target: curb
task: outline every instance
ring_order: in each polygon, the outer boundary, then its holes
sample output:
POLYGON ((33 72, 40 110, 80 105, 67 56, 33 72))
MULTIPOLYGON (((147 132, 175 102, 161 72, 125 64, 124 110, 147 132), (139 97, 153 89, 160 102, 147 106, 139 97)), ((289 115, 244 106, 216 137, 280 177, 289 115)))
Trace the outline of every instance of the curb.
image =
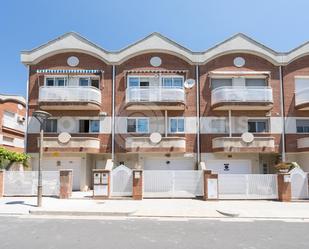
POLYGON ((60 216, 66 215, 71 216, 119 216, 126 217, 130 216, 130 215, 135 212, 103 212, 97 211, 99 212, 76 211, 53 211, 35 210, 29 210, 29 214, 32 215, 41 215, 60 216))

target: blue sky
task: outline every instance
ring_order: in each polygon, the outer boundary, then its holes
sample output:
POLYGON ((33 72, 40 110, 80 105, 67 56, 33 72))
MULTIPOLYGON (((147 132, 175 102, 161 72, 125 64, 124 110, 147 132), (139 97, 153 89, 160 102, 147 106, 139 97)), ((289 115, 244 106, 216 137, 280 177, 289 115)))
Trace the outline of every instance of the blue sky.
POLYGON ((309 0, 176 0, 89 0, 29 0, 25 1, 10 0, 1 2, 0 9, 0 45, 1 49, 0 72, 0 92, 25 95, 26 91, 27 69, 20 62, 20 51, 30 49, 57 37, 68 31, 76 31, 93 42, 108 50, 118 50, 144 37, 152 32, 157 31, 194 51, 205 50, 237 33, 242 32, 277 51, 287 51, 309 40, 309 17, 308 13, 309 5, 309 0))

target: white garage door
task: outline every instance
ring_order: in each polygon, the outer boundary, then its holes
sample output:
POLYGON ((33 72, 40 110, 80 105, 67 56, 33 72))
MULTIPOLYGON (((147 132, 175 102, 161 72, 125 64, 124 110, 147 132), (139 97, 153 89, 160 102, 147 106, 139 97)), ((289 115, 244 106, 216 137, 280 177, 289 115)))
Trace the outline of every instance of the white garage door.
POLYGON ((43 160, 42 170, 51 171, 57 171, 63 169, 72 169, 73 171, 73 190, 80 190, 80 185, 81 165, 81 159, 79 158, 59 158, 47 159, 47 158, 43 160))
POLYGON ((251 168, 251 161, 249 160, 209 160, 211 161, 206 161, 206 168, 213 171, 214 173, 223 174, 250 174, 252 173, 251 168))
POLYGON ((194 158, 146 158, 145 161, 144 166, 144 170, 194 170, 195 168, 195 162, 194 158))

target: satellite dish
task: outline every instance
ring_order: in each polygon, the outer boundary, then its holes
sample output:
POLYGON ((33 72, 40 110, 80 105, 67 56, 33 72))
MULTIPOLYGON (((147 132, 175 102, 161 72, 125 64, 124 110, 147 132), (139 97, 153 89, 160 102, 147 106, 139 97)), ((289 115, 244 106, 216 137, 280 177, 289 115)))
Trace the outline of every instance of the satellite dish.
POLYGON ((155 144, 159 143, 161 141, 162 137, 160 133, 154 132, 156 133, 152 133, 150 136, 150 141, 155 144))
POLYGON ((193 79, 187 79, 184 83, 184 87, 188 89, 192 88, 195 84, 195 80, 193 79))
POLYGON ((71 135, 70 134, 66 132, 63 132, 59 134, 58 137, 58 141, 63 144, 65 144, 69 142, 71 138, 71 135))
POLYGON ((59 126, 59 131, 62 132, 74 132, 76 127, 76 123, 74 119, 69 117, 63 117, 61 118, 60 118, 58 122, 59 126))
POLYGON ((243 142, 248 143, 249 143, 253 142, 254 138, 254 135, 253 134, 249 132, 246 132, 242 134, 241 137, 243 141, 243 142))

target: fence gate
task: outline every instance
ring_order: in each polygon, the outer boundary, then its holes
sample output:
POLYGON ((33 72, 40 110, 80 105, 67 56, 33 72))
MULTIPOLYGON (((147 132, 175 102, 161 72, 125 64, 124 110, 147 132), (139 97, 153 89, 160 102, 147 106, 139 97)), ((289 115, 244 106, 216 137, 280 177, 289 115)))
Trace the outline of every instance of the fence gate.
POLYGON ((291 198, 295 200, 300 199, 306 199, 309 197, 308 194, 308 174, 303 171, 303 170, 299 168, 295 168, 290 172, 291 176, 291 198))
MULTIPOLYGON (((4 171, 4 196, 32 196, 37 195, 38 175, 38 171, 4 171)), ((59 196, 60 180, 60 176, 59 171, 42 171, 42 177, 43 195, 48 196, 59 196)))
POLYGON ((123 165, 122 165, 112 170, 111 175, 111 196, 132 196, 133 182, 133 177, 132 170, 127 167, 123 165))
POLYGON ((143 196, 146 198, 193 198, 197 196, 203 196, 204 189, 203 184, 203 171, 191 170, 144 170, 144 183, 143 196))
POLYGON ((218 189, 219 199, 278 199, 278 194, 277 175, 273 174, 218 174, 218 189))

